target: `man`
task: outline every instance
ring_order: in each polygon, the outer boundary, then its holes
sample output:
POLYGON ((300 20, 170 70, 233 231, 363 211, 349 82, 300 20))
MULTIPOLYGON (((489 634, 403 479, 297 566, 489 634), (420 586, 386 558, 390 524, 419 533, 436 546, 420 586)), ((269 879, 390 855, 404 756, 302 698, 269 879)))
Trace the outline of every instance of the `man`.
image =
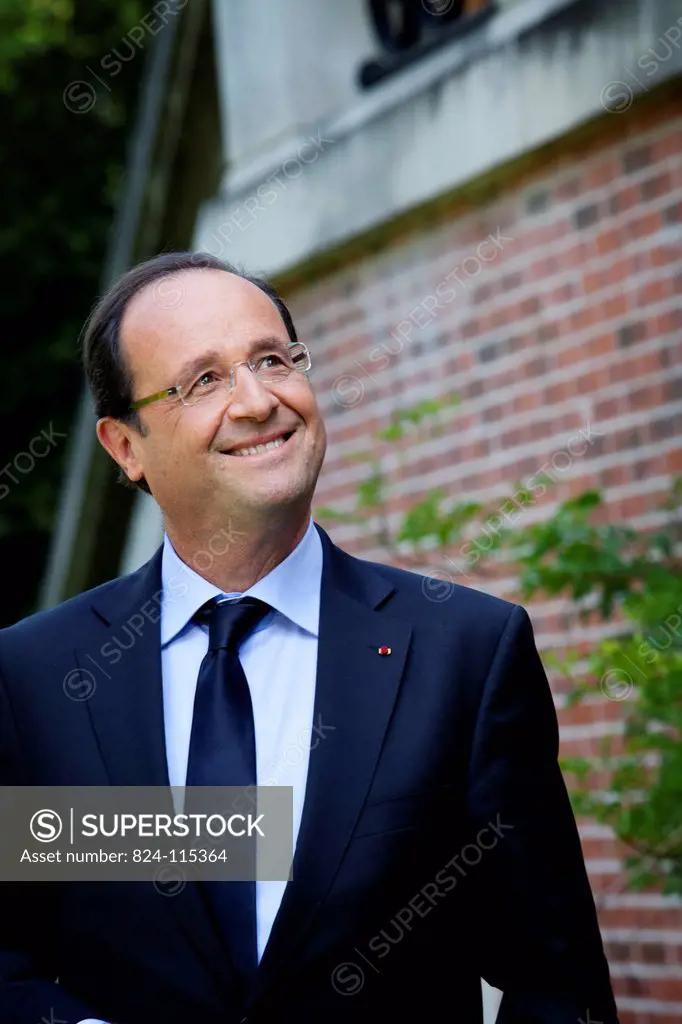
POLYGON ((613 1024, 618 1020, 574 820, 558 765, 556 712, 524 609, 464 587, 436 602, 423 576, 348 556, 311 519, 311 503, 326 449, 325 430, 307 374, 309 357, 280 298, 263 282, 253 281, 213 257, 168 253, 128 272, 95 307, 85 335, 85 364, 96 407, 98 438, 128 481, 151 492, 164 514, 165 542, 143 568, 0 631, 0 763, 2 783, 34 785, 246 785, 292 785, 295 849, 292 881, 207 885, 197 880, 169 899, 144 881, 16 885, 5 896, 0 934, 0 1023, 103 1020, 127 1024, 411 1022, 417 1019, 481 1022, 481 976, 504 993, 498 1019, 503 1024, 613 1024), (105 658, 88 700, 68 700, 62 681, 105 658), (228 658, 231 640, 219 641, 221 616, 255 615, 228 658))

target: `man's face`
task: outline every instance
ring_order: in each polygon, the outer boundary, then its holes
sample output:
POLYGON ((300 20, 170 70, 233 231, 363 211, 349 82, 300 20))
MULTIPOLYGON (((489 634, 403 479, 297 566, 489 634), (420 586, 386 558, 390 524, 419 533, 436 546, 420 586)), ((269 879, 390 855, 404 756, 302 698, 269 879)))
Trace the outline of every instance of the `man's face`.
MULTIPOLYGON (((326 450, 326 431, 310 384, 304 374, 295 371, 281 383, 264 385, 245 364, 235 369, 235 389, 215 402, 186 406, 177 397, 165 398, 142 408, 139 414, 146 429, 144 436, 131 432, 131 462, 125 467, 133 480, 144 476, 157 502, 178 529, 191 529, 193 522, 207 523, 233 516, 242 523, 250 517, 262 521, 273 511, 287 507, 309 505, 326 450), (293 432, 283 445, 257 454, 230 454, 235 446, 253 445, 293 432)), ((136 295, 125 311, 121 333, 123 350, 132 374, 134 400, 189 380, 185 368, 194 360, 203 369, 227 376, 230 365, 253 356, 266 338, 286 347, 290 339, 276 306, 258 287, 234 275, 215 270, 200 269, 180 272, 164 283, 163 296, 153 284, 136 295), (171 308, 163 304, 171 291, 182 300, 171 308)))

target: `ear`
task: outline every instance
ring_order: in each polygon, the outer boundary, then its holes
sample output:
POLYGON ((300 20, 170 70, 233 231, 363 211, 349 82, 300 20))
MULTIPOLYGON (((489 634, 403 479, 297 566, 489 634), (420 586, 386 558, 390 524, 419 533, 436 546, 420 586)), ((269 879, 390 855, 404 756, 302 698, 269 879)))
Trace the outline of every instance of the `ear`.
POLYGON ((98 419, 96 426, 96 431, 99 442, 112 458, 126 474, 132 482, 139 481, 144 474, 139 443, 140 435, 135 428, 113 417, 108 416, 98 419))

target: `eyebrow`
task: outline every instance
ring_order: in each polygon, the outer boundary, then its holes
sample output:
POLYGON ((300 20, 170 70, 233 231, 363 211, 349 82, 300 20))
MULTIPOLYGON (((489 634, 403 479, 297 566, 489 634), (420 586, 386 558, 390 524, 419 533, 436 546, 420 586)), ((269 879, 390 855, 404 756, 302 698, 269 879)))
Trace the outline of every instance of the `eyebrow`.
MULTIPOLYGON (((211 349, 187 362, 179 369, 176 375, 176 380, 184 380, 205 369, 210 363, 221 363, 225 361, 225 353, 216 349, 211 349)), ((273 348, 286 349, 290 343, 290 338, 285 342, 275 336, 266 336, 253 343, 249 352, 249 357, 259 352, 273 348)))

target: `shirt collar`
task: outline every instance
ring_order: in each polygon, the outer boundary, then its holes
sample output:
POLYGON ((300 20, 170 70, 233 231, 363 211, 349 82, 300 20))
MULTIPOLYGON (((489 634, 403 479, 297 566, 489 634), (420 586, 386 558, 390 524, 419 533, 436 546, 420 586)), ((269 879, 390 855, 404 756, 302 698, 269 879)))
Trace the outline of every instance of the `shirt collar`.
MULTIPOLYGON (((259 598, 307 632, 318 636, 322 561, 322 547, 320 538, 311 515, 306 532, 292 552, 281 562, 242 594, 259 598)), ((167 645, 184 629, 194 614, 204 603, 217 596, 238 596, 223 592, 186 564, 177 554, 168 535, 164 533, 161 573, 163 596, 161 607, 161 645, 167 645)))

